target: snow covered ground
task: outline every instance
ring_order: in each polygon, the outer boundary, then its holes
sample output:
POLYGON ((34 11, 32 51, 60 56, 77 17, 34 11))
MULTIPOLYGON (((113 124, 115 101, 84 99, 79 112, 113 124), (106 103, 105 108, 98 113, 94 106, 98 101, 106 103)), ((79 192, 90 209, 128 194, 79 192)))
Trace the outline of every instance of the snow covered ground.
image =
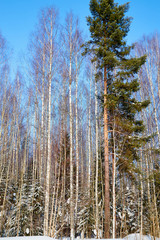
MULTIPOLYGON (((123 239, 126 240, 154 240, 154 238, 153 237, 149 235, 150 236, 147 235, 135 234, 131 234, 127 236, 123 239)), ((156 238, 156 240, 160 240, 160 238, 156 238)))
POLYGON ((4 237, 0 238, 0 240, 8 240, 6 239, 11 240, 52 240, 54 239, 46 236, 21 236, 23 237, 19 236, 21 237, 4 237))
MULTIPOLYGON (((46 236, 26 236, 24 237, 8 237, 0 238, 0 240, 52 240, 54 239, 46 236)), ((124 238, 123 239, 124 240, 154 240, 154 238, 153 237, 149 235, 150 236, 138 234, 131 234, 129 235, 124 238)), ((98 240, 93 238, 92 239, 88 239, 84 238, 84 240, 98 240)), ((69 238, 63 238, 63 240, 69 240, 69 238)), ((76 238, 76 240, 80 240, 80 238, 76 238)), ((160 238, 156 238, 156 240, 160 240, 160 238)), ((114 239, 116 240, 123 240, 117 238, 118 239, 114 239)), ((113 239, 106 239, 109 240, 113 240, 113 239)), ((107 240, 105 239, 100 239, 103 240, 107 240)))

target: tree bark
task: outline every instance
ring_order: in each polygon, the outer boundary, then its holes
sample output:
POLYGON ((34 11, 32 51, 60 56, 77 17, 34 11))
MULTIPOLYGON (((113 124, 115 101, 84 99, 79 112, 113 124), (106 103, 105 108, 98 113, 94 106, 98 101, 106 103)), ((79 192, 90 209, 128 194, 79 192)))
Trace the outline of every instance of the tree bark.
POLYGON ((79 185, 79 151, 78 136, 78 129, 79 131, 78 124, 78 73, 77 58, 77 52, 76 55, 76 111, 75 109, 76 113, 76 199, 75 214, 75 215, 77 219, 77 215, 78 201, 79 185))
POLYGON ((90 193, 91 177, 91 90, 92 78, 92 74, 91 72, 90 86, 90 90, 89 103, 88 116, 89 114, 88 119, 88 195, 90 199, 90 193))
POLYGON ((112 182, 113 186, 112 189, 113 187, 113 240, 116 236, 116 194, 115 190, 116 178, 116 150, 115 135, 115 119, 114 117, 113 130, 113 149, 112 164, 113 178, 112 182))
POLYGON ((51 23, 50 28, 51 26, 50 33, 50 39, 49 62, 49 79, 48 96, 48 149, 47 164, 46 181, 46 185, 45 202, 44 219, 44 235, 47 236, 48 234, 49 228, 48 230, 49 218, 49 204, 50 186, 50 178, 51 160, 51 135, 50 131, 51 125, 51 91, 52 73, 52 53, 53 41, 52 37, 53 32, 52 19, 52 13, 51 15, 51 23))
POLYGON ((96 218, 95 223, 96 233, 96 237, 99 238, 99 214, 98 197, 98 109, 97 92, 97 81, 95 78, 95 110, 96 126, 96 171, 95 188, 95 192, 96 208, 96 218))
POLYGON ((105 166, 105 200, 104 198, 105 206, 105 220, 104 224, 105 230, 104 236, 105 238, 109 238, 110 234, 110 202, 109 185, 109 157, 108 140, 108 117, 107 100, 107 70, 105 65, 104 70, 104 142, 105 166))
POLYGON ((70 21, 69 38, 70 55, 69 68, 69 107, 70 125, 70 239, 73 240, 74 238, 74 207, 73 190, 73 158, 72 154, 73 150, 73 133, 72 126, 73 122, 72 115, 72 100, 71 96, 72 96, 71 90, 72 78, 72 16, 70 16, 70 21))

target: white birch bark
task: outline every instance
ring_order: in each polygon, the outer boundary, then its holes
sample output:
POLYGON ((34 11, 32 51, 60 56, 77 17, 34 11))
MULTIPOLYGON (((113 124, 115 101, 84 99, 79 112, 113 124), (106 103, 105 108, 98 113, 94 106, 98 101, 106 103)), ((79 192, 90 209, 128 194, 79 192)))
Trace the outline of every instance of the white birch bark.
MULTIPOLYGON (((156 50, 155 54, 156 56, 156 61, 157 61, 157 57, 159 60, 159 55, 158 42, 155 41, 158 40, 153 38, 151 42, 149 42, 150 50, 147 45, 146 47, 146 51, 148 54, 147 63, 145 64, 145 68, 151 92, 151 94, 153 102, 153 106, 154 118, 156 125, 156 129, 158 137, 158 142, 160 147, 160 138, 158 122, 158 113, 156 105, 156 99, 154 87, 155 81, 154 83, 153 72, 153 66, 157 68, 157 71, 155 71, 157 74, 157 78, 158 92, 158 98, 159 96, 159 67, 157 63, 155 61, 156 66, 154 66, 154 56, 151 55, 151 52, 154 52, 154 46, 156 50)), ((147 184, 148 188, 148 196, 149 210, 152 222, 153 222, 153 231, 155 234, 155 229, 154 225, 156 225, 156 230, 157 228, 159 232, 159 223, 158 216, 156 199, 155 194, 155 188, 154 177, 152 180, 153 196, 154 208, 155 216, 153 213, 153 207, 151 201, 151 195, 150 190, 151 184, 149 178, 150 173, 149 172, 149 167, 151 171, 152 174, 153 172, 153 158, 151 150, 151 143, 149 143, 150 147, 149 148, 150 162, 147 162, 147 160, 145 156, 146 162, 147 184)), ((150 126, 151 135, 154 132, 151 121, 151 117, 150 115, 150 119, 147 123, 148 113, 144 110, 146 123, 150 126)), ((139 75, 139 79, 141 86, 143 89, 143 85, 142 80, 139 75)), ((141 195, 143 195, 143 186, 141 186, 141 195)), ((156 147, 154 143, 154 139, 152 139, 153 147, 153 148, 156 147)), ((142 91, 140 91, 141 98, 143 101, 142 92, 142 91)), ((142 230, 142 218, 141 220, 141 232, 142 230)), ((143 207, 141 203, 141 206, 142 210, 140 211, 143 211, 143 207)), ((144 120, 144 116, 142 113, 142 117, 144 120)))
POLYGON ((83 192, 84 180, 84 165, 83 150, 83 138, 82 123, 82 119, 81 122, 81 189, 83 192))
POLYGON ((13 145, 12 160, 12 171, 11 178, 15 179, 14 178, 15 174, 15 158, 16 144, 16 110, 15 101, 15 97, 13 101, 14 114, 13 119, 14 117, 14 123, 13 138, 13 145))
MULTIPOLYGON (((10 154, 8 162, 4 164, 8 167, 7 168, 6 180, 4 194, 3 198, 3 202, 1 210, 0 221, 0 229, 2 233, 3 223, 3 219, 5 212, 5 207, 7 195, 7 191, 10 179, 11 162, 12 154, 11 155, 12 148, 10 151, 10 154)), ((12 139, 12 134, 10 137, 10 143, 12 139)), ((11 125, 11 133, 12 131, 13 125, 11 125)), ((8 137, 7 135, 6 137, 8 137)))
POLYGON ((75 233, 74 232, 74 208, 73 187, 73 132, 72 127, 73 123, 72 110, 72 86, 71 88, 72 80, 72 54, 73 49, 72 42, 72 16, 71 14, 69 21, 70 19, 69 26, 69 46, 70 50, 69 67, 69 107, 70 125, 70 239, 73 240, 74 238, 75 233))
POLYGON ((78 128, 79 130, 78 125, 78 73, 77 58, 77 52, 76 55, 76 111, 75 109, 76 113, 76 198, 75 213, 75 218, 77 218, 77 214, 78 202, 79 184, 79 151, 78 136, 78 128))
POLYGON ((44 166, 44 88, 45 72, 45 68, 44 70, 45 64, 45 45, 43 48, 43 65, 42 69, 43 67, 42 72, 42 91, 41 100, 42 104, 41 115, 41 156, 40 169, 39 173, 40 183, 40 185, 42 181, 41 177, 42 179, 42 170, 44 166))
MULTIPOLYGON (((63 196, 62 197, 62 209, 61 222, 64 223, 65 213, 65 202, 66 186, 66 165, 67 155, 66 151, 67 153, 66 144, 66 129, 67 115, 65 109, 66 100, 65 97, 66 81, 65 76, 65 72, 64 70, 63 77, 63 85, 62 102, 62 128, 63 132, 62 136, 62 140, 64 147, 63 146, 64 154, 64 159, 62 171, 63 176, 62 183, 63 196)), ((61 235, 61 239, 63 235, 63 230, 62 228, 61 235)))
POLYGON ((31 200, 32 204, 32 209, 30 218, 31 224, 30 222, 31 231, 30 231, 32 235, 33 233, 33 211, 34 207, 33 203, 34 199, 35 183, 36 173, 36 131, 37 111, 36 107, 37 95, 37 90, 36 92, 36 97, 35 102, 34 106, 35 104, 34 121, 33 137, 33 158, 32 163, 33 161, 32 176, 32 202, 31 200))
POLYGON ((90 86, 89 104, 88 119, 88 195, 90 199, 90 193, 91 177, 91 94, 92 78, 92 68, 91 70, 90 86))
POLYGON ((144 171, 143 172, 143 167, 142 152, 142 147, 140 150, 140 166, 141 172, 140 176, 141 186, 141 209, 140 207, 141 211, 141 222, 140 227, 141 225, 140 232, 140 236, 142 240, 143 228, 143 194, 144 196, 143 191, 143 180, 142 175, 144 171))
POLYGON ((157 34, 156 35, 155 39, 155 43, 156 47, 155 45, 156 51, 156 61, 157 73, 157 77, 158 91, 158 96, 160 101, 160 63, 159 65, 160 61, 160 46, 157 34))
MULTIPOLYGON (((141 215, 140 222, 140 227, 141 225, 140 230, 140 238, 141 238, 140 240, 142 239, 143 229, 143 176, 142 178, 143 171, 143 160, 142 147, 140 150, 140 167, 141 171, 140 176, 140 180, 141 186, 140 184, 141 188, 141 203, 140 201, 141 205, 140 206, 141 212, 140 217, 141 215)), ((142 88, 140 89, 140 93, 141 101, 145 100, 143 98, 142 92, 142 88)), ((139 74, 138 75, 139 83, 141 86, 141 82, 139 74)), ((144 119, 144 115, 142 111, 141 114, 142 119, 144 119)))
POLYGON ((113 189, 113 239, 115 238, 116 230, 116 194, 115 190, 116 178, 116 150, 115 135, 115 119, 114 117, 113 130, 113 154, 112 161, 113 167, 112 165, 113 177, 113 181, 112 185, 113 183, 112 189, 113 187, 112 191, 113 189))
MULTIPOLYGON (((6 87, 5 88, 3 97, 2 102, 2 108, 1 119, 0 134, 0 143, 2 147, 2 133, 4 126, 4 121, 5 115, 7 108, 6 110, 7 106, 7 81, 5 77, 5 83, 6 87)), ((3 166, 6 164, 4 164, 2 154, 3 156, 3 151, 1 151, 1 155, 0 168, 0 174, 1 172, 0 180, 0 184, 2 180, 3 168, 4 170, 3 166)))
POLYGON ((95 188, 95 192, 96 208, 96 217, 95 221, 96 233, 96 237, 99 238, 99 212, 98 195, 98 169, 99 171, 98 164, 98 159, 99 161, 98 154, 98 103, 97 99, 98 95, 97 86, 97 79, 95 79, 95 110, 96 126, 96 171, 95 188))
POLYGON ((20 221, 21 209, 22 197, 23 193, 22 191, 24 182, 24 178, 26 170, 26 166, 27 150, 27 146, 28 138, 30 134, 29 116, 30 99, 29 99, 27 111, 27 127, 28 131, 26 131, 25 138, 25 143, 23 159, 22 166, 20 181, 20 187, 18 192, 19 198, 18 200, 17 198, 17 202, 18 210, 16 218, 17 218, 17 232, 16 236, 19 236, 20 226, 20 221))
POLYGON ((48 234, 49 228, 48 230, 49 218, 49 204, 50 186, 50 178, 51 160, 51 132, 50 134, 51 128, 51 92, 52 74, 52 61, 53 55, 52 57, 53 39, 53 28, 52 15, 51 13, 50 20, 51 18, 50 27, 50 42, 49 59, 49 70, 48 95, 48 135, 48 149, 47 164, 46 181, 45 205, 44 216, 44 235, 47 236, 48 234))
POLYGON ((158 122, 157 111, 155 98, 154 93, 153 85, 152 70, 153 65, 152 60, 152 56, 150 56, 150 54, 146 46, 147 57, 148 55, 147 59, 148 63, 149 64, 145 63, 146 71, 149 83, 150 84, 151 94, 153 102, 153 108, 155 119, 156 126, 156 130, 158 137, 158 141, 160 147, 160 136, 158 122))
MULTIPOLYGON (((157 235, 155 236, 159 236, 160 231, 160 227, 159 223, 160 221, 158 213, 157 204, 156 193, 155 184, 155 180, 153 176, 151 182, 152 183, 153 195, 153 205, 154 213, 153 220, 155 217, 155 223, 153 223, 153 227, 155 227, 155 235, 153 236, 157 235)), ((152 156, 152 154, 151 156, 150 169, 153 174, 154 171, 154 162, 152 156)), ((154 146, 155 144, 153 139, 153 141, 153 147, 156 147, 154 146)), ((150 150, 150 154, 151 154, 151 150, 150 150)), ((149 148, 151 149, 151 147, 149 148)))

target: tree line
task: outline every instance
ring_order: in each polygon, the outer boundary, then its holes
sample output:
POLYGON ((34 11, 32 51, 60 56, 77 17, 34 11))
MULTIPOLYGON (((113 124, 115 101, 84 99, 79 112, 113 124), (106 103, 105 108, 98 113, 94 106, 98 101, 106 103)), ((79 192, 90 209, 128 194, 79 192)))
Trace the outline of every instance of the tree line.
POLYGON ((91 39, 86 42, 77 17, 71 12, 67 15, 63 26, 59 23, 57 8, 51 7, 42 9, 35 30, 32 34, 25 60, 25 71, 18 70, 15 79, 11 79, 10 68, 10 49, 4 37, 0 34, 0 139, 0 236, 47 235, 53 237, 74 237, 78 236, 89 238, 94 237, 98 238, 123 237, 131 233, 149 234, 160 237, 160 164, 159 147, 160 143, 159 122, 160 80, 160 39, 157 32, 150 36, 146 36, 132 46, 127 45, 126 38, 132 18, 125 17, 129 4, 119 5, 110 0, 90 0, 90 7, 91 16, 87 17, 87 22, 90 28, 91 39))

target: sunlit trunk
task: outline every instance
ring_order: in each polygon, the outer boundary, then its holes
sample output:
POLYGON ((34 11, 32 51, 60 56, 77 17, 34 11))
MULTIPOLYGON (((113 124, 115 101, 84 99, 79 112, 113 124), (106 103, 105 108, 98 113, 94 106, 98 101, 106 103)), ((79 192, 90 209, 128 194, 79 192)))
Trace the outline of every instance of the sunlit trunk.
POLYGON ((105 206, 105 220, 104 224, 105 228, 105 233, 104 237, 107 238, 109 238, 110 232, 110 202, 109 185, 109 157, 108 140, 108 117, 107 100, 107 70, 105 65, 104 70, 104 142, 105 166, 105 200, 104 198, 105 206))

